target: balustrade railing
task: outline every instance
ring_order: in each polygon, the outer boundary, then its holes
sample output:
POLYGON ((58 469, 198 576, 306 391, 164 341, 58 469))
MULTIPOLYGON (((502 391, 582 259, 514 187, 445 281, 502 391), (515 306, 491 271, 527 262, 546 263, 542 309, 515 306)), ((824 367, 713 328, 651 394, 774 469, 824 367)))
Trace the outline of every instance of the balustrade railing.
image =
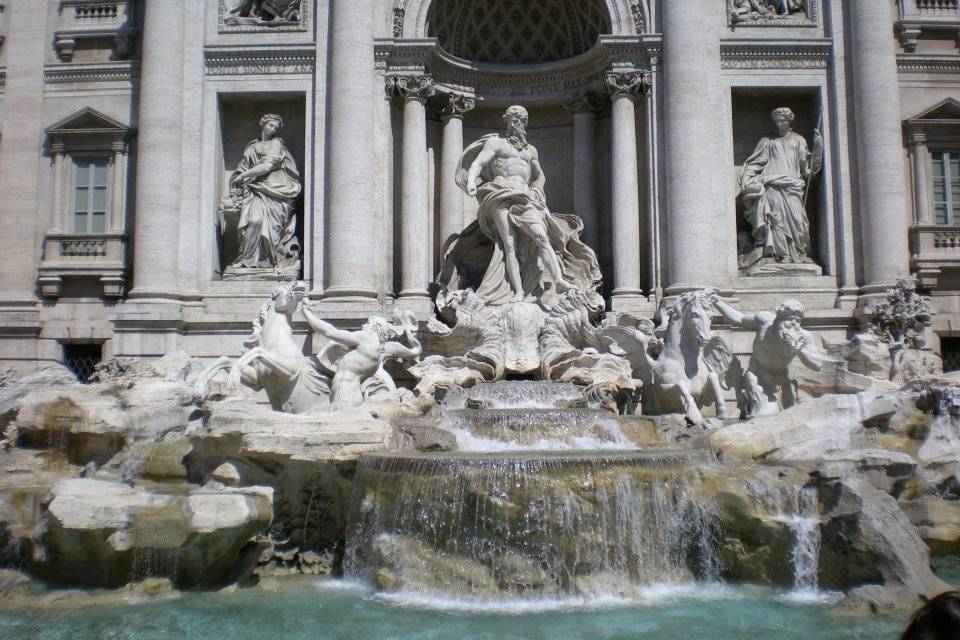
POLYGON ((916 8, 921 15, 952 15, 960 12, 960 0, 915 0, 916 8))

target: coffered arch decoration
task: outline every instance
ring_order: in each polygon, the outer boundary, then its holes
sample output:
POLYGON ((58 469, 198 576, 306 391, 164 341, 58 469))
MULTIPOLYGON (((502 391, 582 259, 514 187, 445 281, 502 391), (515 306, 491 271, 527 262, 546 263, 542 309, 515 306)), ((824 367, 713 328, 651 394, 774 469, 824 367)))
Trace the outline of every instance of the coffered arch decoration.
MULTIPOLYGON (((393 37, 412 39, 434 37, 433 25, 436 11, 446 15, 463 13, 471 16, 475 10, 490 14, 497 10, 506 10, 505 16, 510 16, 516 6, 522 3, 524 13, 538 12, 545 15, 544 20, 551 23, 573 16, 576 21, 581 14, 593 12, 594 5, 600 9, 605 30, 599 34, 630 35, 650 32, 653 22, 650 6, 654 0, 529 0, 523 3, 505 0, 393 0, 393 37)), ((507 25, 519 30, 523 25, 507 25)), ((579 22, 575 28, 583 29, 579 22)))

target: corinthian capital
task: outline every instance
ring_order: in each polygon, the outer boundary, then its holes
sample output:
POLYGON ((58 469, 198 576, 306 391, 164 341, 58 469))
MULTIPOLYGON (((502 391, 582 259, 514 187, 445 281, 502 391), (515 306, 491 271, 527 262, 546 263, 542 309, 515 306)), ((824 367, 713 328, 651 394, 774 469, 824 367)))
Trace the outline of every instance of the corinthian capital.
POLYGON ((652 79, 650 73, 645 71, 632 71, 630 72, 611 72, 607 73, 605 84, 607 92, 612 98, 624 96, 629 97, 646 94, 652 83, 652 79))
POLYGON ((441 117, 449 117, 462 118, 465 113, 472 110, 475 106, 475 100, 458 94, 447 94, 442 103, 441 117))
POLYGON ((431 97, 436 93, 436 87, 432 78, 428 76, 395 76, 395 90, 397 95, 406 99, 421 101, 425 101, 431 97))

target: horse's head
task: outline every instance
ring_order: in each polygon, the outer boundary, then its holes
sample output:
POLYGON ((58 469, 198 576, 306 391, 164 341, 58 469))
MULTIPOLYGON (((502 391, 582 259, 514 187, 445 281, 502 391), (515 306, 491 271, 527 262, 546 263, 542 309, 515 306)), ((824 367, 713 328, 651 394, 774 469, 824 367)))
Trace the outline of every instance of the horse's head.
POLYGON ((681 332, 685 338, 694 340, 696 344, 701 345, 709 339, 712 333, 712 317, 713 305, 710 298, 709 292, 704 290, 685 293, 678 297, 674 304, 674 308, 671 314, 671 322, 675 317, 682 322, 681 332))
POLYGON ((304 295, 305 290, 305 286, 303 282, 297 282, 293 283, 285 283, 278 286, 274 291, 271 297, 274 310, 279 313, 289 316, 292 316, 296 311, 304 295))

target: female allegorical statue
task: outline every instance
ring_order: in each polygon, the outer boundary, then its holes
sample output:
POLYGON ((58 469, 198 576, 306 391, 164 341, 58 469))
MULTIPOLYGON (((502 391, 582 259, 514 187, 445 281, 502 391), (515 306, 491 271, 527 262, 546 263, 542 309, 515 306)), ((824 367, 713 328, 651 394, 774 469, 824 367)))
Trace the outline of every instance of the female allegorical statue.
POLYGON ((277 279, 288 279, 297 275, 300 265, 300 244, 295 236, 296 218, 293 214, 295 202, 301 191, 300 175, 294 158, 278 134, 283 126, 283 120, 277 114, 266 114, 260 119, 261 135, 246 146, 243 157, 230 179, 230 195, 225 198, 221 206, 223 212, 240 210, 237 228, 238 254, 225 271, 225 278, 252 275, 251 270, 272 272, 277 279))
POLYGON ((761 259, 773 260, 777 262, 798 264, 811 262, 809 255, 810 235, 809 224, 805 208, 808 183, 820 170, 822 163, 822 139, 818 130, 814 132, 814 150, 810 153, 805 139, 790 128, 796 116, 788 107, 774 109, 771 116, 778 129, 778 137, 762 139, 751 156, 744 162, 739 179, 740 193, 747 208, 745 216, 752 227, 755 249, 761 259))

